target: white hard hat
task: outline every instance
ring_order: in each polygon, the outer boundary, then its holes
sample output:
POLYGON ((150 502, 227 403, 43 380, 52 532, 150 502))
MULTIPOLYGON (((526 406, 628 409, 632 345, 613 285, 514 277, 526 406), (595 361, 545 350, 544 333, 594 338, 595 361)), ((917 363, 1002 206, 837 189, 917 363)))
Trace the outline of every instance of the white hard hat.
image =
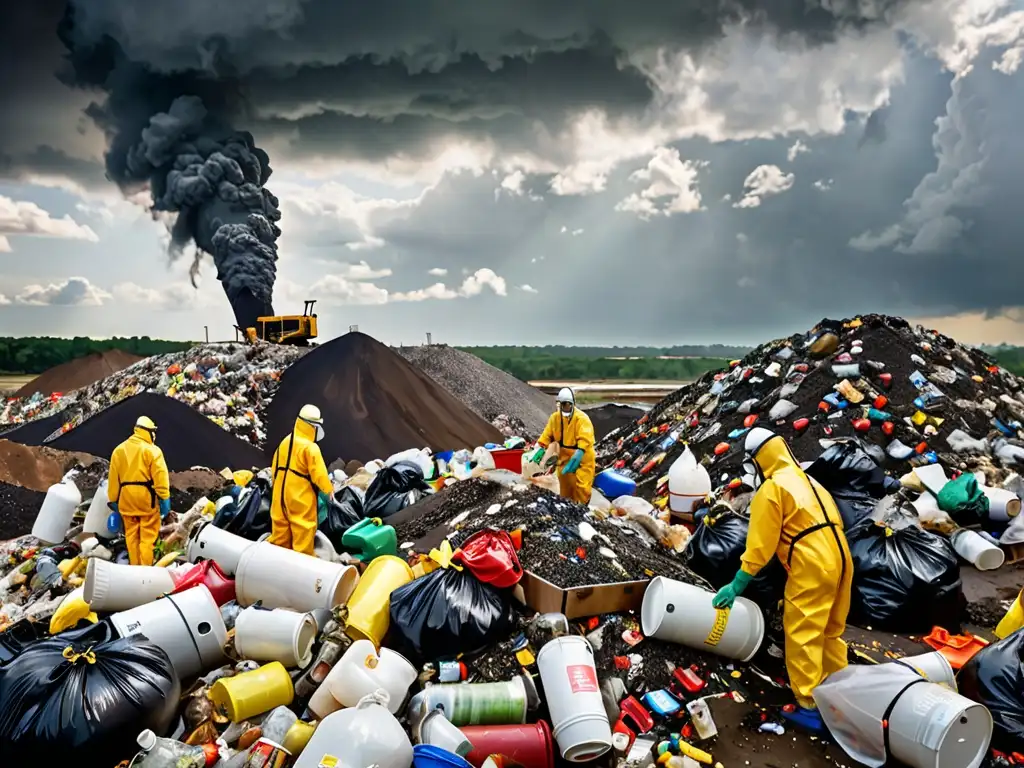
POLYGON ((569 403, 575 405, 575 400, 573 391, 570 388, 566 387, 560 390, 556 399, 558 403, 569 403))
POLYGON ((777 435, 770 430, 762 427, 754 427, 746 435, 744 446, 744 451, 748 457, 755 455, 760 448, 769 440, 777 435))
POLYGON ((311 424, 322 424, 323 421, 320 409, 316 405, 308 404, 302 407, 299 413, 299 418, 304 421, 311 424))

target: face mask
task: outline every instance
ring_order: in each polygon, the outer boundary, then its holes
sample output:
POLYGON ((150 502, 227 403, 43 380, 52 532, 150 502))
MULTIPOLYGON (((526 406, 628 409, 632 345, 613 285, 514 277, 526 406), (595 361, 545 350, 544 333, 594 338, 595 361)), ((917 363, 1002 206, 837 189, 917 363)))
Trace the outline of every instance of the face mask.
POLYGON ((563 405, 564 406, 560 406, 561 414, 567 418, 571 416, 574 410, 571 405, 567 406, 563 405))
POLYGON ((745 476, 751 478, 751 485, 755 490, 759 488, 762 483, 762 474, 757 464, 752 459, 748 459, 743 462, 742 468, 745 476))
POLYGON ((325 434, 323 426, 319 424, 315 424, 315 442, 319 442, 323 439, 325 434))

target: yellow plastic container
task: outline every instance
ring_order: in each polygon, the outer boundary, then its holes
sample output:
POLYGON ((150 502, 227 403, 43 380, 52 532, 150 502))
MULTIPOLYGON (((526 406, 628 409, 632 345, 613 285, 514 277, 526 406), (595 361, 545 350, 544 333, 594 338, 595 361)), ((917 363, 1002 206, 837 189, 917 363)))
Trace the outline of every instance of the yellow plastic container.
POLYGON ((289 729, 285 735, 282 745, 293 757, 298 757, 310 740, 317 726, 317 722, 309 723, 298 719, 289 729))
POLYGON ((294 688, 291 678, 286 669, 281 663, 275 661, 249 672, 242 673, 233 677, 219 679, 210 688, 209 696, 216 708, 224 712, 231 721, 238 723, 281 706, 289 706, 294 698, 294 688))
POLYGON ((1003 618, 997 626, 994 632, 997 638, 1004 639, 1018 630, 1024 627, 1024 588, 1022 590, 1012 604, 1003 618))
POLYGON ((49 629, 50 634, 56 634, 74 626, 83 618, 95 624, 98 620, 97 614, 91 611, 89 604, 84 600, 84 588, 79 587, 68 594, 60 604, 51 618, 49 629))
POLYGON ((382 555, 372 560, 362 575, 347 603, 348 613, 346 633, 354 640, 367 639, 379 647, 389 627, 390 594, 396 589, 413 580, 413 571, 403 559, 395 556, 382 555))

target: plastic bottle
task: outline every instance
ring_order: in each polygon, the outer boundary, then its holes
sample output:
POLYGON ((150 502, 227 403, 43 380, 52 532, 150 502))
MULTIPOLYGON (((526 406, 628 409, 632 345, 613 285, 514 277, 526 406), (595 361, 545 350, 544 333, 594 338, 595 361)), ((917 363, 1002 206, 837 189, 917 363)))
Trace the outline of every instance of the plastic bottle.
POLYGON ((138 768, 205 768, 207 761, 205 750, 199 746, 191 746, 175 740, 157 737, 152 730, 146 729, 137 736, 137 742, 143 753, 141 758, 133 764, 138 768))
POLYGON ((669 504, 672 511, 678 513, 689 513, 692 509, 693 502, 704 497, 711 492, 711 482, 707 469, 697 462, 695 456, 687 445, 682 453, 673 463, 668 471, 670 499, 669 504))

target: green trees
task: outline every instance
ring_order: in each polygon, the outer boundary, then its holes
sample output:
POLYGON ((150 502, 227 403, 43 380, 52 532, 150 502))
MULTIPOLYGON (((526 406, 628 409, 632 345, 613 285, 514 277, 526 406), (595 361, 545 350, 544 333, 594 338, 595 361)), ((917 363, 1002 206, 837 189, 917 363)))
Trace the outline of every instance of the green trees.
POLYGON ((195 343, 157 340, 145 337, 115 338, 98 340, 85 337, 76 337, 71 339, 52 337, 30 337, 24 338, 0 337, 0 373, 13 374, 38 374, 55 366, 93 353, 114 350, 119 350, 141 356, 152 356, 187 349, 195 343))

